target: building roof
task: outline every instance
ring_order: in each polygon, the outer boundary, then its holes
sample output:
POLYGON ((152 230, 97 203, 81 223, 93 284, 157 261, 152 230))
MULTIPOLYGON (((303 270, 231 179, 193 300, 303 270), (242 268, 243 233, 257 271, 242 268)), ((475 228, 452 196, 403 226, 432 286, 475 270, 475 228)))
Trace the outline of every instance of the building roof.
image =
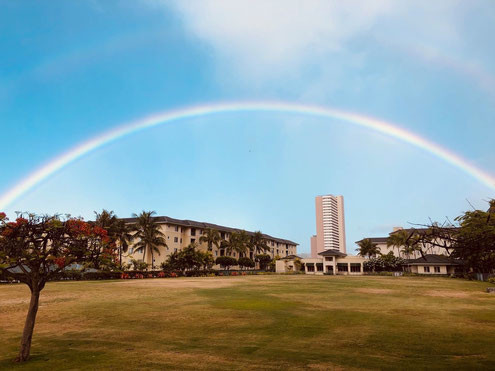
MULTIPOLYGON (((241 231, 241 229, 223 226, 210 223, 194 221, 192 220, 182 220, 173 218, 166 216, 158 216, 153 218, 157 223, 162 224, 169 224, 181 226, 186 227, 190 227, 204 229, 214 229, 219 231, 224 232, 230 233, 236 231, 241 231)), ((300 245, 297 243, 289 240, 278 238, 265 234, 263 234, 263 237, 268 240, 272 240, 276 242, 281 243, 293 245, 300 245)), ((121 218, 127 223, 136 223, 137 218, 121 218)), ((251 236, 255 232, 245 231, 251 236)))
POLYGON ((460 265, 461 261, 453 259, 447 256, 441 255, 427 254, 422 257, 415 259, 410 259, 406 260, 405 265, 436 265, 434 264, 441 265, 460 265))
POLYGON ((318 254, 318 255, 325 256, 342 256, 344 257, 348 255, 344 253, 343 253, 336 249, 328 249, 323 251, 319 253, 318 254))
MULTIPOLYGON (((421 234, 427 233, 426 232, 430 229, 428 228, 402 228, 396 230, 389 233, 389 236, 399 232, 401 231, 405 231, 410 234, 416 233, 421 234)), ((357 244, 366 239, 370 239, 372 243, 386 243, 388 239, 388 235, 387 237, 373 237, 363 238, 362 240, 354 242, 357 244)), ((457 229, 456 227, 452 227, 452 229, 457 229)))
POLYGON ((300 259, 302 258, 296 255, 289 255, 280 259, 281 260, 289 260, 300 259))
POLYGON ((389 237, 371 237, 367 238, 363 238, 362 240, 354 242, 357 244, 358 244, 362 241, 366 239, 372 240, 370 241, 373 243, 386 243, 388 238, 389 237))

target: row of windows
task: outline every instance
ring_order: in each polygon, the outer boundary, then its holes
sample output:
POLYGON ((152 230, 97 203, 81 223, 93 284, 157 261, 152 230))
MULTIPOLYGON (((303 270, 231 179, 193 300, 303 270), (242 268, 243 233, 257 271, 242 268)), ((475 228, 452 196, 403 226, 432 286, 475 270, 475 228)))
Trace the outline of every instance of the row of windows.
MULTIPOLYGON (((440 273, 441 271, 440 267, 438 266, 434 266, 433 269, 434 267, 434 272, 436 273, 440 273)), ((431 267, 427 266, 422 267, 424 268, 424 273, 430 273, 430 268, 431 267)))

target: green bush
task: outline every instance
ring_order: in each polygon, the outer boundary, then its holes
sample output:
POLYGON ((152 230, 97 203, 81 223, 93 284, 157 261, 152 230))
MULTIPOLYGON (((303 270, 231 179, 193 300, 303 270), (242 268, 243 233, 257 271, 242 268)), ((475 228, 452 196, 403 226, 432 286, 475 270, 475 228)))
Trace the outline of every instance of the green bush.
POLYGON ((225 267, 228 269, 232 266, 234 266, 238 264, 237 258, 236 260, 235 258, 228 256, 219 256, 221 257, 217 257, 215 263, 221 265, 219 266, 225 267))
POLYGON ((238 265, 241 267, 250 268, 254 268, 255 266, 255 262, 251 259, 247 257, 242 257, 238 259, 238 265))

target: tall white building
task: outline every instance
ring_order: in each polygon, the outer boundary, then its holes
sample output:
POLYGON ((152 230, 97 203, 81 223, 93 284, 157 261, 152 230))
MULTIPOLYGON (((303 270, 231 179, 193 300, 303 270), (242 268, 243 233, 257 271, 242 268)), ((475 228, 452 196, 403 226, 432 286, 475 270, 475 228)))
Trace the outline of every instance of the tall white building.
POLYGON ((315 197, 316 221, 316 235, 311 237, 311 254, 315 259, 321 251, 332 249, 337 250, 345 254, 346 253, 345 232, 344 201, 343 196, 324 195, 315 197))

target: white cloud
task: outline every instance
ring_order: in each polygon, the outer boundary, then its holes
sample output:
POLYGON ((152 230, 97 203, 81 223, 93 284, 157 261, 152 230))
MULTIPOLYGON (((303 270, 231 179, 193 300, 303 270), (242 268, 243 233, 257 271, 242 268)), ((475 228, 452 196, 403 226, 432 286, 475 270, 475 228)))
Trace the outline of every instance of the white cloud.
MULTIPOLYGON (((228 80, 232 78, 248 86, 256 86, 264 89, 275 86, 270 83, 282 79, 283 86, 324 85, 324 90, 331 86, 335 90, 374 61, 374 50, 388 50, 393 53, 414 59, 421 63, 442 66, 476 83, 486 91, 494 78, 490 74, 490 61, 473 61, 469 58, 473 50, 484 50, 486 45, 477 45, 477 33, 472 31, 476 22, 472 16, 488 6, 487 2, 467 2, 458 0, 275 0, 144 0, 149 4, 153 4, 178 15, 182 20, 184 27, 196 39, 211 47, 216 60, 219 74, 228 80), (425 50, 431 50, 427 57, 423 54, 425 50)), ((387 79, 385 66, 383 78, 387 79)))
POLYGON ((301 65, 302 63, 329 53, 340 51, 348 41, 358 34, 366 32, 382 16, 386 15, 393 7, 393 0, 384 0, 364 1, 360 0, 340 1, 316 0, 253 0, 249 1, 237 0, 203 0, 198 2, 186 1, 177 1, 173 3, 175 8, 183 18, 185 26, 197 37, 211 45, 219 54, 234 62, 244 70, 259 72, 266 70, 273 72, 281 68, 288 70, 301 65))

